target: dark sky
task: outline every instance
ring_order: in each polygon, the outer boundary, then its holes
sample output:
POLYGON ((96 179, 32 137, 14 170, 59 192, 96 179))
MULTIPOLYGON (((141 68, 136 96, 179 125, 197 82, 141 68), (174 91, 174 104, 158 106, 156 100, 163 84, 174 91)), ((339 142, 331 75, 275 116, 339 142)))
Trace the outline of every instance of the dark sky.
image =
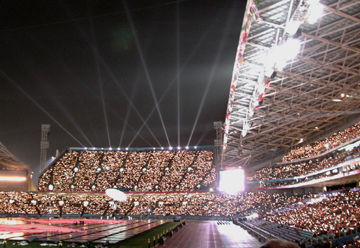
POLYGON ((56 148, 62 151, 67 147, 128 147, 144 147, 212 145, 215 137, 213 122, 224 120, 235 55, 246 1, 238 0, 187 0, 183 1, 159 0, 133 1, 79 0, 64 1, 32 0, 22 1, 6 0, 0 2, 0 141, 15 155, 37 173, 39 167, 41 124, 51 124, 49 157, 55 155, 56 148))

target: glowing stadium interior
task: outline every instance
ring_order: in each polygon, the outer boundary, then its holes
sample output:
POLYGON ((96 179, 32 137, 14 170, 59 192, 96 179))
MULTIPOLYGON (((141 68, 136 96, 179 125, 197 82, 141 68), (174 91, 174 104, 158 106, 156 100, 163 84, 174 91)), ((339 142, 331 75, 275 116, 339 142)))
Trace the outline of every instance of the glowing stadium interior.
MULTIPOLYGON (((197 220, 182 239, 188 242, 190 233, 202 242, 209 242, 209 247, 234 247, 225 245, 231 243, 233 238, 241 236, 238 226, 245 232, 255 236, 256 247, 260 247, 259 241, 276 238, 302 243, 306 247, 331 247, 315 245, 330 244, 335 239, 344 243, 357 240, 356 247, 360 247, 360 110, 360 0, 296 0, 248 0, 236 55, 224 125, 220 122, 215 122, 216 137, 214 146, 154 148, 119 148, 71 147, 64 150, 40 175, 37 190, 29 181, 23 189, 13 188, 0 193, 0 217, 24 216, 23 225, 28 217, 56 221, 55 226, 64 224, 63 219, 69 218, 68 225, 80 230, 48 231, 43 237, 19 234, 0 237, 12 241, 62 242, 77 243, 78 247, 104 247, 96 244, 111 244, 117 247, 119 242, 166 223, 179 222, 170 229, 143 239, 147 248, 163 242, 162 237, 172 241, 173 230, 186 223, 181 218, 197 220), (227 174, 225 186, 229 186, 235 191, 230 193, 219 189, 221 174, 227 174), (233 235, 226 231, 220 235, 219 230, 228 225, 237 228, 233 235), (247 182, 245 192, 244 187, 234 190, 235 181, 247 182), (233 167, 240 167, 249 173, 245 176, 242 169, 234 172, 233 167), (213 220, 206 228, 198 225, 213 220)), ((14 156, 0 142, 0 167, 24 172, 30 182, 32 171, 14 156)), ((184 245, 180 247, 203 247, 200 241, 192 246, 184 245)))
POLYGON ((266 0, 262 1, 248 1, 235 62, 225 122, 222 156, 222 166, 242 165, 246 168, 268 165, 279 160, 280 156, 294 146, 314 141, 322 136, 353 124, 359 120, 360 95, 359 90, 360 49, 359 45, 360 33, 360 2, 356 0, 323 0, 317 7, 321 8, 319 19, 311 24, 310 17, 313 1, 282 0, 284 1, 266 0), (293 40, 300 41, 300 47, 285 47, 293 40))

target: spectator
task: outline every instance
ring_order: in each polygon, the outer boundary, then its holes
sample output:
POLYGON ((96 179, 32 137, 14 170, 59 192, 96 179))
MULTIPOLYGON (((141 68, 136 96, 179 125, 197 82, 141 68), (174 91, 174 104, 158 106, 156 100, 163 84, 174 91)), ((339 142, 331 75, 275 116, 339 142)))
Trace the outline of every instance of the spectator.
POLYGON ((86 150, 78 152, 69 150, 65 153, 53 166, 49 168, 40 176, 39 183, 39 190, 44 191, 89 192, 104 192, 106 189, 114 187, 132 191, 146 192, 187 191, 199 190, 203 186, 209 187, 216 179, 215 167, 213 163, 213 152, 209 150, 200 150, 154 151, 150 152, 144 151, 90 151, 86 150))

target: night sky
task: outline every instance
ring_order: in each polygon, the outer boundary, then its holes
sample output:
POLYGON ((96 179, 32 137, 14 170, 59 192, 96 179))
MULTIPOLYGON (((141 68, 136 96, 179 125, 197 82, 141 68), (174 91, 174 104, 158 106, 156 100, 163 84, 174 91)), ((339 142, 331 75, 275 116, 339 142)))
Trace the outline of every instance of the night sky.
POLYGON ((153 147, 213 145, 215 136, 213 121, 224 121, 234 62, 246 0, 189 0, 181 1, 149 0, 115 1, 87 0, 55 1, 41 0, 14 1, 6 0, 0 3, 0 141, 18 158, 38 173, 40 156, 41 124, 51 124, 48 158, 55 155, 55 150, 63 151, 66 147, 153 147))

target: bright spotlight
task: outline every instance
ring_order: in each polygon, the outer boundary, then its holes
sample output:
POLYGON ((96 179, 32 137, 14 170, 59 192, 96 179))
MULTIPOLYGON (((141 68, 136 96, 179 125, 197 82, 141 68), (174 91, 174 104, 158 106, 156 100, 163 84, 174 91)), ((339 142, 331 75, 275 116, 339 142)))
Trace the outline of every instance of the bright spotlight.
POLYGON ((295 33, 297 32, 299 28, 302 23, 301 21, 291 21, 286 24, 286 26, 285 31, 291 35, 297 34, 295 33))
POLYGON ((186 146, 185 149, 188 150, 189 148, 189 146, 186 146))
POLYGON ((308 15, 307 22, 311 24, 313 24, 321 17, 323 10, 323 8, 321 4, 320 6, 319 0, 312 0, 309 7, 308 11, 308 15))
POLYGON ((289 39, 283 44, 278 47, 280 49, 278 50, 279 54, 278 55, 283 59, 287 61, 292 59, 296 57, 300 50, 300 41, 297 39, 289 39))
POLYGON ((241 169, 235 168, 237 169, 231 168, 229 168, 224 170, 220 170, 220 175, 219 188, 218 188, 220 192, 223 192, 229 194, 236 194, 245 190, 245 175, 243 170, 241 169))
POLYGON ((172 148, 170 145, 169 150, 173 150, 173 146, 172 148))
POLYGON ((267 72, 271 74, 272 73, 274 69, 281 70, 286 66, 287 61, 291 60, 296 57, 300 50, 301 44, 299 40, 295 39, 288 39, 286 42, 280 45, 276 46, 268 53, 266 57, 264 57, 263 62, 265 66, 267 72))
POLYGON ((182 148, 179 146, 176 148, 179 150, 182 148))

